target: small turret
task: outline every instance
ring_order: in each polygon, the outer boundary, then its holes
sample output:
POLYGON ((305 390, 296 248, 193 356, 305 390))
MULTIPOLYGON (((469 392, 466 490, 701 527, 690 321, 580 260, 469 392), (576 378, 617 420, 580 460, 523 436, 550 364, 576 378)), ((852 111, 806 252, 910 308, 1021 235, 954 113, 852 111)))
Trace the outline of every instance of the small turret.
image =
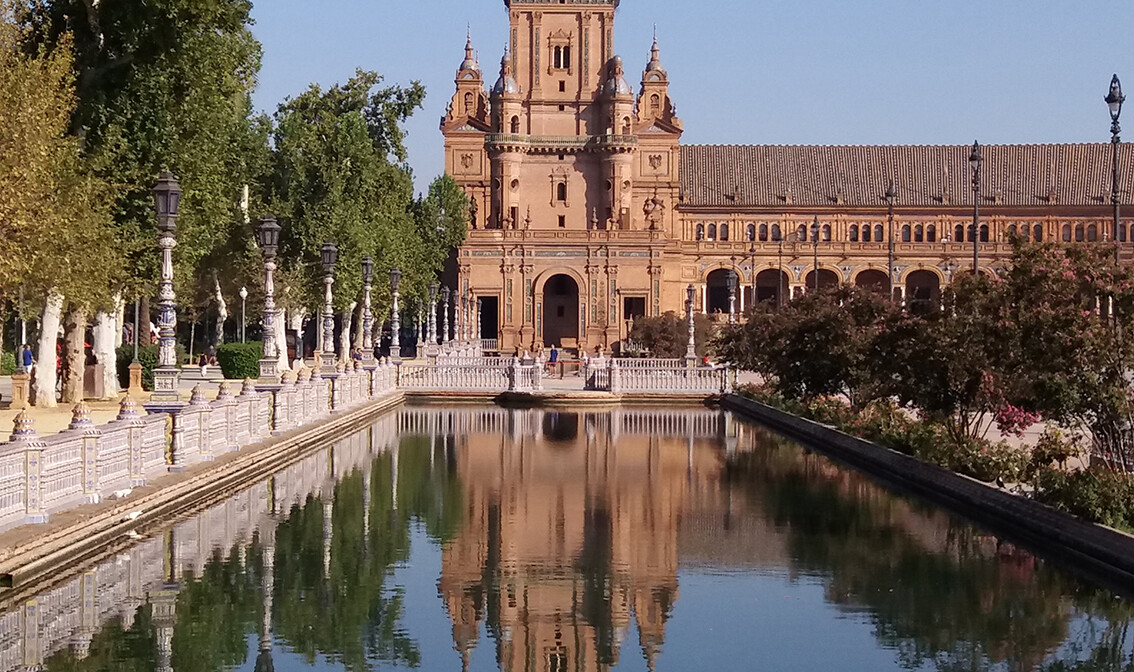
POLYGON ((520 94, 520 89, 514 77, 511 64, 511 59, 509 50, 506 46, 501 62, 501 66, 500 75, 492 90, 493 96, 520 94))

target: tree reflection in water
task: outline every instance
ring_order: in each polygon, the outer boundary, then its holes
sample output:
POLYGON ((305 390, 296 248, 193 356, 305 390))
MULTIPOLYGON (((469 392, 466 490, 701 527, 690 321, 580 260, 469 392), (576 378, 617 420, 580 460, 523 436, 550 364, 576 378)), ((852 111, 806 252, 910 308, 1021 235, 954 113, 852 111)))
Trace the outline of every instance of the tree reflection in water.
MULTIPOLYGON (((636 629, 642 658, 651 666, 661 656, 672 614, 681 612, 679 581, 689 563, 727 563, 712 545, 754 533, 750 547, 767 554, 745 560, 822 583, 826 602, 871 625, 873 636, 905 669, 1071 672, 1134 672, 1129 628, 1134 616, 1130 605, 936 509, 890 495, 864 478, 758 428, 738 423, 736 436, 687 437, 615 431, 616 415, 604 413, 526 415, 515 411, 504 432, 402 437, 398 447, 307 494, 241 547, 217 549, 200 570, 179 576, 171 665, 179 672, 216 672, 253 664, 266 670, 272 654, 248 651, 263 619, 265 577, 271 588, 271 639, 310 663, 325 657, 354 672, 424 666, 425 650, 405 625, 407 610, 437 607, 411 604, 393 574, 411 558, 412 525, 419 524, 442 552, 437 589, 450 617, 455 655, 467 666, 484 627, 499 670, 601 670, 618 665, 627 633, 636 629), (267 549, 275 560, 265 575, 267 549)), ((84 651, 66 648, 46 658, 44 670, 85 672, 156 670, 160 661, 151 605, 144 604, 100 624, 84 651)))

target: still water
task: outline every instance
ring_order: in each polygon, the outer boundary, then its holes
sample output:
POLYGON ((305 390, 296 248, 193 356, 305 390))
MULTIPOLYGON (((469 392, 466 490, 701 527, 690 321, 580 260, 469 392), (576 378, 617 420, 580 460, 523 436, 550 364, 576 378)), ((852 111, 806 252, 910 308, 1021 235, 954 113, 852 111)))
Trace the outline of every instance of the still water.
POLYGON ((491 670, 545 672, 617 670, 1128 670, 1132 605, 939 510, 889 494, 866 479, 755 426, 713 410, 582 413, 487 408, 452 409, 407 408, 191 518, 146 535, 131 548, 54 584, 0 597, 0 670, 133 671, 491 670))

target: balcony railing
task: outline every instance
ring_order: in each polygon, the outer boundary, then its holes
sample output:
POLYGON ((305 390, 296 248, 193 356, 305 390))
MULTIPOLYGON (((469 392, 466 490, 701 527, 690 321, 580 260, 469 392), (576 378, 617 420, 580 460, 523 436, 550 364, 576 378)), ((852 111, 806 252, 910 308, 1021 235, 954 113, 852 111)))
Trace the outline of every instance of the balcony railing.
POLYGON ((630 135, 544 136, 499 133, 486 135, 486 145, 490 151, 514 151, 544 153, 568 153, 586 151, 632 151, 638 147, 638 137, 630 135))

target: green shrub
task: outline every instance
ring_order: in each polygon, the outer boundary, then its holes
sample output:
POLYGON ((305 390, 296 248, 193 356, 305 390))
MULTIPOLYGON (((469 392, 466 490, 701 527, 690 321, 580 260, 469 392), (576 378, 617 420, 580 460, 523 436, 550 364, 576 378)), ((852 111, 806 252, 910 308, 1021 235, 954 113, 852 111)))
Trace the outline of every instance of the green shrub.
MULTIPOLYGON (((143 368, 142 379, 143 387, 148 390, 153 390, 153 369, 157 366, 159 345, 139 347, 138 359, 143 368)), ((129 386, 129 367, 133 360, 133 345, 124 345, 116 350, 116 367, 120 385, 124 388, 129 386)), ((178 363, 184 363, 187 358, 186 350, 178 343, 176 349, 178 363)))
POLYGON ((1061 469, 1047 468, 1037 478, 1036 499, 1058 509, 1091 521, 1130 531, 1134 528, 1134 477, 1106 470, 1069 472, 1061 469))
POLYGON ((0 375, 11 375, 15 373, 17 368, 15 354, 16 353, 4 351, 0 356, 0 375))
POLYGON ((249 342, 247 343, 230 343, 219 346, 216 351, 216 357, 225 378, 232 380, 255 379, 259 377, 259 362, 263 353, 263 345, 259 342, 249 342))

